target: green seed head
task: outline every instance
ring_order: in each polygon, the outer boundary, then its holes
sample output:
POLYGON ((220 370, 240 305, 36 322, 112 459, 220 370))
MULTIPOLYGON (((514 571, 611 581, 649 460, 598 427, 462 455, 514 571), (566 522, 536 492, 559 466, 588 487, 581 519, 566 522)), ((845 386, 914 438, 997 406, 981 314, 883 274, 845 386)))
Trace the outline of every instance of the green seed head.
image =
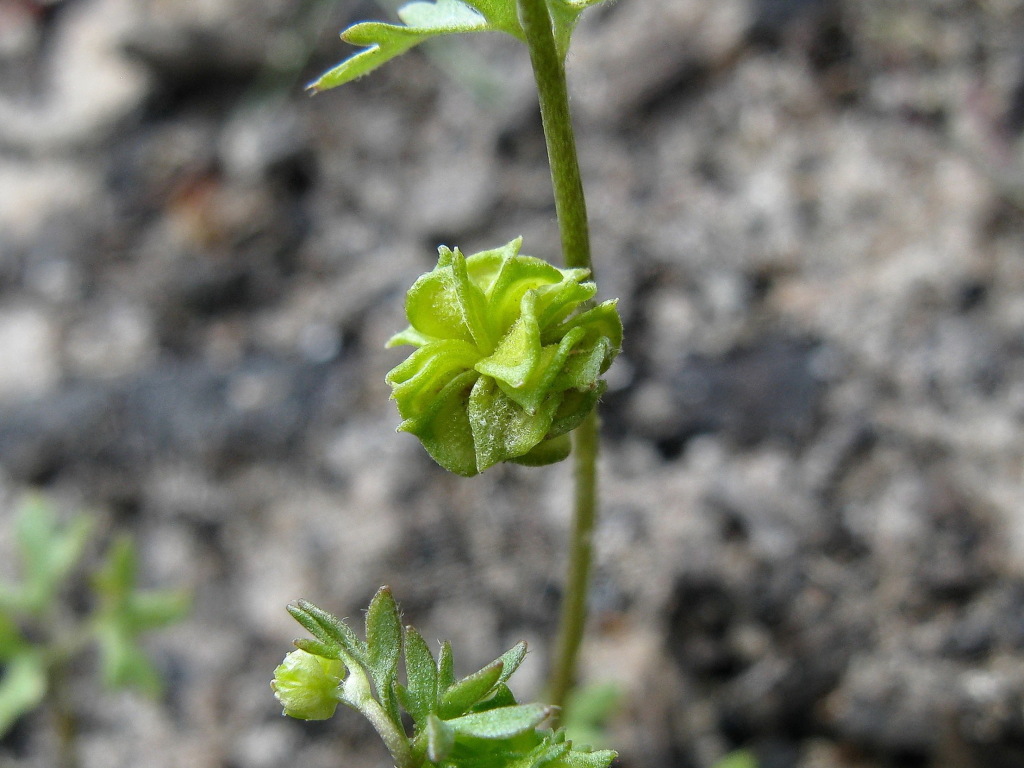
POLYGON ((521 238, 500 248, 465 256, 457 249, 440 248, 437 266, 417 280, 407 294, 406 309, 410 326, 389 341, 388 346, 408 344, 418 348, 386 377, 403 420, 398 430, 415 434, 438 464, 460 475, 472 476, 503 460, 536 466, 565 459, 569 451, 568 433, 579 425, 606 388, 599 376, 606 371, 621 347, 622 327, 614 300, 584 309, 597 292, 587 269, 559 269, 539 259, 519 254, 521 238))
POLYGON ((301 720, 322 720, 330 718, 334 713, 338 703, 339 687, 345 673, 345 667, 342 661, 321 657, 299 649, 287 654, 283 662, 276 668, 271 685, 278 700, 284 708, 284 714, 301 720))

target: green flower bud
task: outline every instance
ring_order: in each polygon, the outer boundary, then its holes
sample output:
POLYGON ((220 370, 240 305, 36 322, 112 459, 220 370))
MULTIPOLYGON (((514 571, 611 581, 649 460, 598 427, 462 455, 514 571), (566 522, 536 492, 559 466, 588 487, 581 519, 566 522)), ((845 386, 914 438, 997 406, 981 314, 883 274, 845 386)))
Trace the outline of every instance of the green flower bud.
POLYGON ((597 290, 586 269, 559 269, 537 258, 519 254, 521 237, 500 248, 467 256, 441 246, 437 266, 417 280, 407 294, 406 311, 410 326, 389 340, 388 346, 408 344, 419 348, 386 375, 403 421, 398 430, 415 434, 438 464, 460 475, 472 476, 504 460, 535 466, 565 459, 569 451, 568 433, 582 422, 606 388, 599 376, 606 371, 621 347, 622 327, 614 300, 583 310, 597 290))
POLYGON ((303 720, 324 720, 333 716, 339 700, 339 686, 345 674, 345 666, 340 660, 324 658, 301 650, 296 650, 287 654, 283 662, 276 668, 271 686, 286 715, 303 720))

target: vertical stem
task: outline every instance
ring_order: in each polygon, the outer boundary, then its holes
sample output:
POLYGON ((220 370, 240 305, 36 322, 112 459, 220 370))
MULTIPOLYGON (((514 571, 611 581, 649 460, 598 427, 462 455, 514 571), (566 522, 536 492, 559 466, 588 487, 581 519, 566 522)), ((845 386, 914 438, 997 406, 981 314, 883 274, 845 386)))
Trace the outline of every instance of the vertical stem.
POLYGON ((520 17, 526 36, 537 87, 554 193, 556 211, 562 244, 563 256, 567 267, 592 269, 591 261, 587 212, 570 114, 564 65, 556 49, 546 0, 518 0, 520 17))
POLYGON ((552 703, 564 711, 568 695, 574 684, 576 661, 583 636, 587 612, 587 597, 593 546, 593 533, 597 512, 596 488, 597 484, 596 462, 598 449, 598 422, 596 410, 590 413, 574 434, 575 478, 575 504, 570 543, 569 562, 561 611, 559 633, 554 666, 551 675, 549 695, 552 703))
MULTIPOLYGON (((556 49, 546 0, 518 0, 520 19, 525 32, 538 91, 540 108, 550 167, 564 260, 567 266, 592 269, 586 207, 568 101, 568 94, 563 61, 556 49)), ((575 504, 569 552, 569 561, 549 693, 551 703, 563 709, 574 681, 576 662, 586 622, 586 607, 592 551, 592 534, 597 512, 596 486, 597 482, 598 423, 596 412, 592 412, 574 434, 575 486, 575 504)))

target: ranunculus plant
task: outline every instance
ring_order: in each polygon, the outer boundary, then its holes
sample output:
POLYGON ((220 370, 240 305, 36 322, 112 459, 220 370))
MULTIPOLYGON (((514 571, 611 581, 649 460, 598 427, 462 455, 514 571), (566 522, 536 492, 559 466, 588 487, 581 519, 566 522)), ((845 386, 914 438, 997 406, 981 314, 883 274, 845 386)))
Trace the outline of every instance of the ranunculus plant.
POLYGON ((273 688, 285 714, 304 719, 325 719, 341 703, 364 714, 380 735, 397 768, 607 768, 615 756, 614 751, 579 749, 557 727, 574 679, 575 661, 583 635, 593 529, 597 511, 597 404, 606 386, 601 378, 621 349, 622 327, 614 300, 596 304, 586 210, 569 110, 564 62, 579 14, 604 0, 440 0, 410 2, 397 11, 402 23, 362 22, 343 31, 342 40, 364 48, 308 86, 315 93, 349 82, 428 39, 445 35, 497 30, 526 44, 533 68, 548 151, 564 268, 520 253, 522 239, 466 257, 458 248, 440 247, 436 267, 416 280, 405 298, 409 326, 391 339, 388 346, 412 345, 416 349, 386 376, 402 419, 398 429, 416 436, 437 463, 458 475, 472 476, 505 461, 538 467, 574 455, 576 492, 568 574, 547 704, 519 704, 506 682, 526 654, 522 643, 472 675, 456 678, 450 645, 442 645, 436 658, 416 629, 402 627, 390 590, 382 587, 368 609, 364 641, 343 622, 309 602, 299 601, 288 610, 310 633, 276 670, 273 688), (404 662, 404 683, 399 674, 399 661, 404 662))

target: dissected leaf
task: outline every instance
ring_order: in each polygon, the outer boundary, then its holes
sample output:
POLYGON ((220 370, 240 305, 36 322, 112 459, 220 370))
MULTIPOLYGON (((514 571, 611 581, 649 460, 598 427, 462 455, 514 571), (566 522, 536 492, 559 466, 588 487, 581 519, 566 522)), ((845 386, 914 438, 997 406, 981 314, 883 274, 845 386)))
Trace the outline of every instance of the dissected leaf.
POLYGON ((503 31, 518 37, 522 34, 513 8, 510 14, 507 0, 471 0, 465 3, 458 0, 437 0, 433 2, 420 1, 409 3, 397 11, 403 24, 392 24, 381 22, 362 22, 346 29, 341 35, 344 41, 364 48, 327 72, 307 87, 312 91, 319 92, 336 87, 364 75, 428 39, 444 35, 488 31, 503 31))

